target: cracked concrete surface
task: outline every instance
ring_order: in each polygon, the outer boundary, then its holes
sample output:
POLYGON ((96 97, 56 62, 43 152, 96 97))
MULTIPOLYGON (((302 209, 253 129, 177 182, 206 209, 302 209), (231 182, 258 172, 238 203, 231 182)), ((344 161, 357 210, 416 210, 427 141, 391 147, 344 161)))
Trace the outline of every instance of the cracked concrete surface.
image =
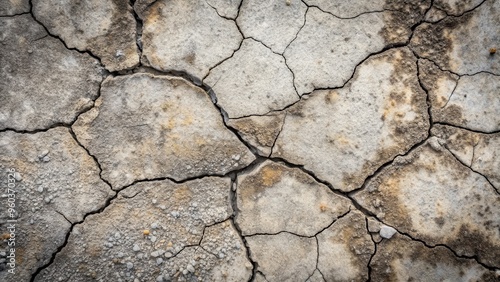
POLYGON ((500 281, 500 161, 499 0, 348 1, 300 0, 208 0, 204 1, 154 0, 58 1, 49 0, 4 0, 0 5, 0 281, 373 281, 500 281))

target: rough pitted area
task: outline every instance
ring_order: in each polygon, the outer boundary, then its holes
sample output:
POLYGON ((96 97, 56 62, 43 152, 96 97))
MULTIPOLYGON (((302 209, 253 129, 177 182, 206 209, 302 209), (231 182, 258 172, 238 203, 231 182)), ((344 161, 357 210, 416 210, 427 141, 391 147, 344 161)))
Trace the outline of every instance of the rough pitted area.
POLYGON ((209 70, 234 53, 241 45, 242 36, 234 21, 220 17, 215 9, 205 1, 186 0, 177 0, 171 1, 161 0, 153 3, 150 8, 146 10, 141 17, 144 24, 144 28, 142 37, 143 47, 142 63, 164 71, 170 71, 185 72, 200 80, 209 74, 209 70))
POLYGON ((325 185, 319 184, 311 177, 297 168, 288 168, 282 164, 266 161, 248 175, 243 175, 238 179, 237 196, 237 205, 239 212, 236 218, 236 222, 241 229, 243 235, 269 233, 273 234, 285 231, 304 236, 313 236, 331 224, 334 220, 348 212, 350 208, 350 201, 333 193, 325 185), (307 220, 314 217, 314 221, 307 220))
POLYGON ((198 276, 207 281, 214 281, 216 277, 222 277, 224 271, 236 280, 245 279, 251 274, 246 268, 247 258, 243 243, 232 226, 226 220, 232 213, 227 191, 231 179, 223 178, 206 178, 179 184, 175 184, 167 180, 136 184, 120 195, 103 213, 91 216, 91 220, 76 226, 66 247, 50 267, 40 274, 38 281, 44 281, 51 277, 58 279, 77 281, 87 281, 91 279, 99 279, 106 281, 117 279, 149 281, 153 281, 160 275, 166 280, 176 277, 182 281, 191 281, 198 276), (74 271, 70 271, 73 265, 78 265, 80 269, 86 269, 83 275, 79 275, 74 271), (105 270, 110 267, 115 268, 111 273, 105 270), (240 271, 238 276, 235 270, 240 271))
POLYGON ((62 123, 69 124, 83 111, 90 108, 98 95, 99 85, 102 79, 100 66, 98 61, 88 55, 67 50, 62 43, 48 35, 42 26, 37 23, 30 15, 22 15, 14 17, 0 18, 0 38, 2 45, 0 49, 0 92, 0 130, 8 128, 18 130, 33 130, 46 128, 53 125, 62 123))
POLYGON ((135 282, 199 281, 302 282, 351 281, 500 281, 500 87, 499 52, 500 0, 204 0, 74 0, 2 0, 0 4, 0 260, 0 282, 100 281, 135 282))
POLYGON ((136 25, 132 11, 132 7, 125 0, 114 0, 72 1, 42 0, 33 0, 33 15, 48 29, 50 33, 61 38, 69 48, 75 48, 81 51, 89 51, 100 59, 108 71, 118 71, 135 67, 139 62, 138 48, 136 41, 136 25))
POLYGON ((322 90, 311 93, 307 99, 301 101, 288 109, 283 128, 274 148, 273 156, 284 158, 296 164, 304 165, 306 169, 312 170, 318 177, 331 183, 335 188, 348 191, 361 187, 366 177, 372 174, 383 164, 391 160, 398 154, 403 154, 427 136, 428 123, 426 95, 418 83, 416 59, 407 48, 393 49, 373 57, 361 64, 353 78, 345 87, 334 90, 322 90), (304 121, 312 122, 305 127, 304 121))
MULTIPOLYGON (((0 150, 1 188, 3 194, 0 201, 2 207, 9 207, 11 197, 7 197, 9 184, 13 182, 18 195, 16 212, 11 212, 6 208, 0 212, 0 225, 2 232, 2 240, 10 238, 5 235, 9 233, 7 228, 12 224, 12 220, 16 220, 15 242, 17 261, 22 267, 16 277, 6 272, 0 272, 0 281, 28 281, 37 268, 49 262, 52 253, 64 243, 66 235, 69 231, 72 223, 82 221, 85 214, 98 210, 105 205, 106 199, 111 198, 114 194, 110 187, 99 178, 99 168, 92 158, 75 141, 67 129, 60 128, 30 135, 11 132, 0 132, 0 150)), ((0 244, 0 252, 7 254, 12 246, 5 241, 0 244)), ((0 266, 5 269, 5 259, 0 266)))
POLYGON ((265 114, 273 110, 279 110, 290 104, 296 102, 299 98, 293 86, 293 73, 287 68, 284 57, 274 53, 261 43, 251 39, 246 39, 239 50, 229 59, 211 70, 210 75, 203 81, 209 85, 212 85, 212 90, 217 94, 217 102, 227 113, 229 118, 237 118, 247 116, 254 114, 265 114))
POLYGON ((123 187, 139 180, 169 177, 178 180, 209 174, 222 174, 244 167, 254 160, 254 156, 223 124, 219 113, 213 105, 207 93, 183 79, 165 76, 157 76, 146 74, 134 74, 134 75, 109 78, 102 85, 101 96, 96 102, 96 106, 85 114, 81 115, 73 127, 77 137, 92 155, 96 156, 103 168, 103 178, 107 179, 115 188, 123 187))

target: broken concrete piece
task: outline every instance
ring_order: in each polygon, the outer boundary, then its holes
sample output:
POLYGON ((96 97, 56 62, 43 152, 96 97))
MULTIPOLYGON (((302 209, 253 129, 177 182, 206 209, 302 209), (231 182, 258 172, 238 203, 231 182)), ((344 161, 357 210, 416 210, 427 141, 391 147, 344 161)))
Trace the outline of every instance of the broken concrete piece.
POLYGON ((245 37, 250 37, 261 42, 277 53, 283 53, 285 49, 296 36, 299 31, 304 24, 307 7, 301 0, 274 0, 270 1, 266 0, 259 0, 257 1, 243 1, 237 21, 238 24, 245 37))
POLYGON ((356 201, 386 223, 397 228, 401 232, 408 234, 431 245, 443 244, 449 247, 459 255, 472 257, 476 256, 480 262, 493 267, 500 267, 500 259, 496 254, 500 252, 500 247, 497 243, 500 239, 499 229, 500 225, 500 196, 484 177, 474 172, 459 162, 447 149, 436 150, 428 142, 413 151, 400 162, 390 165, 368 182, 365 189, 353 195, 356 201))
POLYGON ((328 226, 337 218, 348 212, 351 206, 350 201, 331 192, 327 186, 318 183, 311 177, 297 168, 289 168, 282 164, 265 161, 249 174, 244 174, 238 178, 238 186, 236 192, 238 212, 236 219, 243 235, 262 234, 273 234, 284 231, 303 236, 313 236, 328 226))
POLYGON ((213 105, 207 93, 182 79, 165 76, 156 76, 148 74, 135 74, 130 76, 109 78, 102 84, 101 95, 93 109, 79 117, 73 128, 79 140, 99 161, 103 170, 102 176, 112 184, 115 190, 139 180, 168 177, 178 180, 210 174, 222 175, 230 171, 245 167, 256 158, 224 125, 220 114, 213 105))
POLYGON ((382 225, 380 230, 379 233, 382 238, 387 239, 391 239, 393 235, 397 233, 396 229, 393 228, 389 226, 383 225, 382 225))
POLYGON ((0 78, 1 82, 0 91, 0 130, 8 128, 21 131, 30 130, 45 129, 60 123, 69 124, 76 118, 79 113, 91 107, 94 99, 98 96, 99 84, 102 78, 100 73, 102 69, 98 66, 98 61, 86 54, 81 54, 67 50, 61 42, 47 35, 43 27, 34 21, 30 15, 22 15, 13 17, 0 18, 0 39, 3 45, 0 49, 0 78))
POLYGON ((268 281, 304 281, 313 274, 316 268, 317 252, 317 243, 315 238, 309 238, 296 236, 286 232, 273 235, 258 235, 245 238, 250 249, 251 260, 257 263, 257 270, 261 272, 268 281))
POLYGON ((99 210, 113 194, 109 186, 99 178, 99 166, 76 142, 72 137, 68 129, 62 127, 35 134, 22 134, 9 131, 0 133, 0 179, 2 195, 0 199, 0 204, 3 208, 0 214, 0 225, 2 237, 0 244, 0 250, 6 250, 15 249, 15 257, 16 261, 15 276, 5 270, 0 272, 0 281, 29 281, 32 275, 37 269, 50 261, 52 254, 63 244, 72 224, 83 220, 86 214, 99 210), (13 241, 7 241, 4 232, 10 235, 8 227, 14 225, 13 241), (10 222, 6 220, 15 220, 10 222))
POLYGON ((271 153, 273 145, 281 130, 285 116, 285 113, 272 113, 264 116, 253 116, 237 119, 230 119, 227 121, 227 125, 237 130, 241 138, 257 149, 257 153, 263 156, 269 156, 271 153))
POLYGON ((133 68, 139 63, 138 48, 136 44, 136 23, 130 6, 127 1, 107 0, 82 1, 78 2, 70 1, 61 2, 57 0, 33 0, 33 12, 36 19, 43 23, 50 33, 60 37, 69 48, 75 48, 81 51, 88 51, 100 58, 107 70, 116 71, 133 68))
POLYGON ((433 248, 429 248, 420 242, 411 240, 404 236, 397 234, 392 240, 385 240, 377 246, 377 251, 370 263, 371 273, 371 279, 374 281, 465 281, 469 282, 478 281, 497 281, 498 277, 494 272, 487 269, 471 259, 457 258, 451 251, 444 247, 440 246, 433 248))
POLYGON ((230 56, 239 48, 242 37, 234 21, 220 17, 215 10, 206 1, 184 0, 167 1, 161 0, 151 5, 143 14, 142 18, 144 26, 142 39, 143 49, 142 63, 163 71, 184 72, 200 81, 206 76, 211 68, 230 56))
POLYGON ((500 74, 500 62, 497 57, 490 54, 489 49, 497 46, 498 42, 497 37, 500 20, 496 11, 500 9, 500 1, 488 0, 472 11, 467 13, 460 17, 448 17, 436 24, 424 23, 416 28, 410 44, 411 48, 421 57, 429 59, 433 61, 443 69, 451 71, 458 74, 474 74, 483 71, 500 74))
POLYGON ((344 217, 339 219, 324 231, 317 235, 319 252, 318 263, 318 267, 326 281, 366 281, 368 278, 368 270, 367 266, 371 256, 375 250, 375 246, 366 228, 366 223, 365 218, 362 213, 354 210, 344 217))
MULTIPOLYGON (((208 244, 206 252, 200 246, 206 226, 213 226, 207 234, 207 240, 212 240, 217 237, 219 232, 227 232, 230 236, 227 244, 235 245, 242 242, 234 233, 231 226, 218 230, 221 226, 213 224, 226 220, 232 213, 228 196, 228 190, 230 186, 230 179, 226 178, 208 177, 178 184, 167 180, 139 183, 122 191, 109 207, 100 213, 89 216, 84 223, 75 226, 66 246, 56 257, 53 263, 39 274, 36 281, 59 281, 57 280, 87 281, 101 277, 105 280, 125 279, 131 275, 138 277, 145 281, 154 281, 161 272, 167 281, 168 275, 172 274, 173 268, 165 268, 162 264, 177 265, 188 272, 184 274, 181 269, 179 275, 188 275, 213 273, 215 264, 226 264, 229 258, 229 270, 233 262, 239 264, 246 259, 245 252, 229 249, 224 254, 231 256, 221 261, 209 253, 213 248, 208 244), (140 247, 140 251, 136 253, 133 249, 134 243, 140 247), (148 230, 148 235, 145 235, 144 229, 148 230), (186 264, 187 260, 191 267, 186 264), (196 246, 191 248, 185 246, 196 246), (201 257, 195 255, 200 253, 201 257)), ((241 274, 246 275, 244 269, 241 274)), ((237 269, 242 269, 240 264, 237 269)))
POLYGON ((0 2, 0 16, 10 16, 18 14, 27 13, 29 13, 30 9, 30 7, 29 0, 4 0, 0 2))
POLYGON ((372 57, 359 66, 353 78, 344 88, 333 90, 322 90, 311 93, 307 99, 299 102, 288 109, 283 128, 276 142, 272 156, 284 158, 294 164, 303 165, 307 169, 313 171, 321 179, 328 181, 334 187, 343 191, 351 191, 362 186, 367 176, 372 174, 383 164, 391 160, 399 154, 403 154, 427 135, 428 125, 428 118, 425 92, 421 88, 416 76, 417 72, 415 57, 407 48, 393 49, 372 57), (304 127, 304 121, 310 122, 304 127))
POLYGON ((299 99, 293 86, 293 75, 286 65, 283 57, 274 53, 262 44, 252 39, 246 39, 239 50, 230 58, 211 70, 204 82, 212 88, 217 98, 217 102, 227 113, 230 118, 238 118, 251 115, 262 115, 274 110, 279 110, 295 102, 299 99))
POLYGON ((500 172, 498 168, 500 167, 500 133, 492 134, 481 134, 449 126, 435 125, 430 133, 442 139, 447 149, 464 164, 470 167, 475 171, 485 176, 498 191, 500 191, 500 172))
POLYGON ((211 6, 216 9, 217 13, 222 17, 224 17, 234 19, 238 16, 239 8, 242 0, 207 0, 207 3, 211 6))

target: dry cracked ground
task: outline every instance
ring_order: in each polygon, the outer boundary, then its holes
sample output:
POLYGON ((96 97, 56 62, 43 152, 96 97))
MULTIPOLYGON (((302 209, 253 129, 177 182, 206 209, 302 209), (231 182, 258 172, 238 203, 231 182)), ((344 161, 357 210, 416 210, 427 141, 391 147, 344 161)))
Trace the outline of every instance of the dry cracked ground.
POLYGON ((0 7, 0 131, 1 206, 0 281, 397 281, 500 281, 500 50, 500 0, 367 0, 363 1, 319 0, 131 0, 1 0, 0 7))

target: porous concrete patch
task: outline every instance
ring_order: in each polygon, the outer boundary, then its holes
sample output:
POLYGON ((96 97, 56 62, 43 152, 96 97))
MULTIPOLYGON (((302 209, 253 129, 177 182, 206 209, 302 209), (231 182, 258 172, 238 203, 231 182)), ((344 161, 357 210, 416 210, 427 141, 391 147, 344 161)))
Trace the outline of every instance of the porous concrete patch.
POLYGON ((496 189, 500 192, 500 164, 500 133, 492 134, 485 134, 477 133, 449 126, 435 125, 431 132, 434 135, 442 139, 439 141, 458 159, 464 164, 470 167, 470 168, 486 177, 496 189))
POLYGON ((9 16, 23 13, 27 13, 30 11, 30 7, 29 0, 5 0, 1 2, 0 3, 0 16, 9 16))
POLYGON ((496 74, 500 74, 500 64, 497 56, 490 54, 490 48, 498 48, 498 27, 500 24, 500 19, 496 11, 500 9, 500 1, 488 0, 477 8, 467 13, 460 17, 448 17, 435 24, 425 23, 416 28, 410 44, 411 48, 421 57, 432 60, 443 69, 451 71, 458 74, 473 74, 484 71, 496 74))
POLYGON ((305 23, 305 15, 307 7, 302 1, 298 0, 259 0, 257 1, 243 1, 237 21, 238 24, 245 37, 250 37, 261 42, 277 53, 283 53, 285 49, 296 36, 298 32, 305 23))
POLYGON ((270 156, 274 143, 282 128, 285 114, 280 112, 259 116, 253 116, 236 119, 230 119, 227 121, 227 125, 237 130, 243 140, 252 146, 256 148, 258 154, 265 156, 270 156))
POLYGON ((251 259, 257 263, 257 270, 261 272, 267 281, 305 281, 313 274, 316 268, 317 252, 317 243, 315 238, 301 237, 285 232, 274 235, 258 235, 245 238, 250 249, 251 259), (283 267, 285 265, 288 267, 283 267))
POLYGON ((239 48, 242 37, 234 21, 220 17, 214 8, 205 1, 186 0, 176 0, 174 1, 156 1, 143 13, 142 18, 144 25, 142 39, 143 44, 142 63, 164 71, 185 72, 199 80, 205 77, 211 68, 230 56, 239 48))
POLYGON ((296 102, 299 98, 293 86, 293 74, 287 67, 285 63, 285 59, 280 55, 274 53, 262 44, 252 39, 245 39, 242 44, 241 48, 229 59, 225 61, 210 71, 204 82, 212 88, 217 98, 217 102, 227 113, 229 118, 238 118, 253 115, 260 115, 268 113, 273 110, 279 110, 290 104, 296 102))
POLYGON ((425 92, 421 88, 417 79, 417 70, 416 59, 406 47, 390 50, 373 57, 361 64, 352 80, 344 87, 339 89, 315 91, 309 95, 308 99, 304 99, 288 109, 283 128, 276 142, 272 156, 281 157, 295 164, 302 165, 315 173, 318 177, 331 183, 334 187, 343 191, 350 191, 360 187, 368 176, 375 172, 381 165, 393 159, 396 155, 404 153, 427 136, 428 118, 425 92), (308 126, 303 125, 307 120, 308 126))
POLYGON ((178 180, 209 174, 223 174, 246 166, 255 159, 254 155, 241 143, 235 135, 224 126, 221 115, 213 105, 207 93, 200 88, 194 86, 183 79, 165 76, 156 76, 148 74, 136 74, 128 76, 109 78, 102 84, 101 95, 93 109, 80 116, 73 128, 78 139, 99 161, 103 169, 102 176, 112 184, 115 190, 139 180, 169 177, 178 180))
POLYGON ((139 62, 139 51, 136 42, 136 24, 132 10, 127 1, 117 0, 105 0, 83 1, 78 2, 68 1, 61 2, 57 0, 33 0, 33 12, 36 18, 43 23, 50 33, 61 38, 69 48, 75 48, 81 51, 89 51, 100 58, 105 67, 110 71, 118 71, 135 67, 139 62))
POLYGON ((433 248, 426 247, 423 243, 411 240, 399 234, 390 240, 385 240, 377 245, 377 251, 370 264, 372 281, 462 281, 466 282, 481 281, 497 281, 499 277, 496 273, 478 264, 472 259, 465 259, 456 257, 451 251, 444 247, 440 246, 433 248))
POLYGON ((101 71, 98 61, 86 54, 80 54, 66 49, 62 43, 48 35, 42 26, 35 22, 30 15, 21 15, 12 17, 0 18, 0 40, 2 44, 0 51, 0 130, 8 128, 18 130, 30 130, 45 129, 57 124, 69 124, 76 118, 79 113, 91 107, 94 99, 98 96, 99 84, 102 80, 101 71))
POLYGON ((54 262, 37 276, 37 281, 58 281, 58 279, 76 281, 87 281, 95 279, 113 280, 135 278, 145 281, 155 281, 160 274, 165 281, 181 276, 188 280, 196 276, 209 280, 210 275, 220 276, 224 270, 228 271, 235 267, 240 270, 231 273, 235 279, 248 277, 248 272, 245 267, 246 255, 241 240, 235 233, 234 228, 226 222, 219 224, 227 219, 232 213, 229 199, 230 179, 224 178, 207 177, 179 184, 174 183, 167 180, 135 184, 120 193, 117 199, 101 213, 91 216, 82 224, 76 225, 65 248, 57 255, 54 262), (225 246, 224 250, 219 249, 213 244, 209 243, 216 239, 221 246, 225 246), (225 239, 219 237, 223 234, 227 234, 225 239), (212 253, 216 251, 219 256, 215 257, 212 253), (219 269, 213 269, 214 265, 219 265, 219 269), (228 256, 223 259, 219 253, 228 256))
POLYGON ((413 151, 408 156, 397 158, 394 163, 370 180, 365 189, 354 195, 354 199, 361 205, 369 210, 386 223, 411 236, 432 245, 444 244, 462 256, 477 257, 479 261, 492 267, 500 267, 500 260, 496 254, 500 252, 500 247, 498 243, 500 239, 500 221, 497 215, 500 213, 500 195, 483 176, 474 172, 460 162, 447 150, 439 144, 438 140, 433 139, 413 151))
POLYGON ((318 183, 311 177, 297 168, 289 168, 282 164, 265 161, 249 174, 244 174, 238 177, 238 185, 236 189, 237 204, 238 210, 236 221, 241 230, 243 235, 262 234, 274 234, 285 231, 304 236, 313 236, 327 227, 337 218, 347 213, 351 207, 350 201, 346 198, 336 195, 326 186, 318 183))
POLYGON ((366 281, 368 278, 368 263, 375 250, 375 245, 368 233, 365 218, 359 211, 353 210, 344 217, 339 219, 324 231, 317 235, 319 255, 318 258, 318 268, 323 277, 326 281, 366 281))
POLYGON ((0 281, 28 281, 38 268, 48 263, 52 255, 64 242, 72 223, 82 221, 87 213, 99 210, 114 193, 107 184, 100 179, 98 166, 92 158, 75 142, 67 128, 58 128, 35 134, 20 134, 9 131, 0 133, 0 160, 2 196, 0 200, 2 208, 0 215, 1 219, 0 224, 2 239, 0 246, 1 252, 10 254, 10 250, 14 249, 16 267, 15 274, 4 271, 0 272, 0 281), (12 232, 12 240, 7 240, 12 232), (7 229, 13 225, 15 229, 7 229))

